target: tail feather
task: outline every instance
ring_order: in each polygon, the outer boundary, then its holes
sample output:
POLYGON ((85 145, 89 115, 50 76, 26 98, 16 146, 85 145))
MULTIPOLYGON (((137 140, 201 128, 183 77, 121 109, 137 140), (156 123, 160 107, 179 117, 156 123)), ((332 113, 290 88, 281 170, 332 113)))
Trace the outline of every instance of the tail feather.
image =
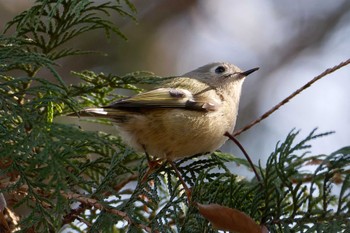
POLYGON ((82 110, 88 114, 104 115, 108 115, 108 111, 107 111, 103 108, 89 108, 82 110))
POLYGON ((120 111, 116 110, 117 109, 105 108, 88 108, 78 112, 67 115, 70 116, 87 117, 91 117, 110 118, 114 118, 118 115, 120 115, 120 111))

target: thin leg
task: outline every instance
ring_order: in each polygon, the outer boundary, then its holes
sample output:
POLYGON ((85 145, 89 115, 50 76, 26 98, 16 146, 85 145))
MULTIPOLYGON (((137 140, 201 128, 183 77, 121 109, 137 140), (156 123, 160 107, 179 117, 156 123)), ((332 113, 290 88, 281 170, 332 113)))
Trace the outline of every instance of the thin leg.
POLYGON ((150 156, 146 150, 146 148, 143 144, 144 151, 146 155, 146 157, 148 161, 148 165, 149 167, 147 171, 144 175, 142 179, 142 182, 145 182, 150 174, 152 174, 155 170, 159 168, 161 164, 161 160, 160 159, 154 160, 151 159, 150 156))
POLYGON ((173 161, 168 160, 168 163, 171 165, 180 181, 183 186, 186 193, 188 200, 189 205, 191 203, 191 199, 192 191, 190 190, 182 177, 182 176, 178 169, 176 165, 173 161))
POLYGON ((150 157, 150 156, 146 150, 145 146, 143 146, 144 151, 147 159, 148 160, 148 164, 149 163, 152 161, 150 157))
POLYGON ((142 146, 144 150, 144 152, 146 156, 149 166, 150 167, 155 167, 155 166, 157 167, 160 163, 161 159, 157 159, 153 160, 152 159, 148 153, 146 149, 145 145, 142 145, 142 146))
MULTIPOLYGON (((142 179, 142 183, 143 182, 147 181, 148 176, 153 173, 156 169, 158 169, 161 164, 161 159, 152 160, 150 157, 150 156, 146 150, 146 148, 143 144, 143 148, 148 161, 149 166, 148 170, 145 174, 142 179)), ((190 189, 188 187, 183 178, 176 165, 173 161, 169 160, 166 161, 171 165, 180 181, 184 188, 188 201, 189 205, 191 202, 191 197, 192 193, 190 189)))

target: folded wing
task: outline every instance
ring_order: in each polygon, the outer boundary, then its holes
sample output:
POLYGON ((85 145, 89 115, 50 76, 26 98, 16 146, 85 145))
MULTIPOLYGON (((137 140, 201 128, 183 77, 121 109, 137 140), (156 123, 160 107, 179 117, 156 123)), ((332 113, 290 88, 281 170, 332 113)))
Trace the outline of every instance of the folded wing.
POLYGON ((136 95, 129 98, 123 99, 111 104, 111 105, 104 107, 106 109, 110 108, 115 109, 120 109, 133 111, 137 111, 149 109, 166 108, 178 108, 190 110, 203 111, 211 111, 215 110, 215 102, 208 101, 203 101, 203 99, 197 98, 189 91, 185 89, 175 88, 160 88, 136 95))

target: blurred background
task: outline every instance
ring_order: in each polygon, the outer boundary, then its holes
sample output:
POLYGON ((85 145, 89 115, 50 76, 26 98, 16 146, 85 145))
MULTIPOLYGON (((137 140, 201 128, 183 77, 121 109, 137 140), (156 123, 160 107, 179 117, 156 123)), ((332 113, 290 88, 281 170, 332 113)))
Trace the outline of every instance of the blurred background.
MULTIPOLYGON (((150 1, 136 0, 132 1, 138 10, 136 17, 138 22, 133 22, 126 18, 115 18, 121 30, 127 37, 127 42, 113 35, 110 41, 106 39, 102 31, 84 37, 78 41, 71 41, 72 45, 81 48, 106 52, 108 56, 93 55, 63 60, 59 61, 61 74, 69 82, 76 82, 69 70, 81 71, 87 69, 99 72, 121 74, 141 70, 151 71, 158 75, 170 76, 179 75, 205 64, 216 61, 226 61, 237 65, 244 70, 259 66, 260 70, 247 78, 243 88, 239 115, 236 130, 254 120, 324 70, 350 58, 350 0, 329 1, 309 0, 275 0, 259 1, 247 0, 243 1, 235 0, 156 0, 150 1)), ((322 132, 335 130, 336 134, 316 140, 312 148, 313 153, 328 153, 350 144, 350 65, 340 70, 326 77, 298 96, 271 116, 238 137, 238 138, 256 163, 260 158, 264 164, 268 155, 273 151, 278 140, 283 140, 293 128, 302 130, 300 140, 316 127, 322 132)), ((30 7, 35 2, 31 0, 0 0, 0 28, 2 31, 6 23, 20 12, 30 7)), ((222 149, 241 157, 240 151, 231 143, 227 143, 222 149)))

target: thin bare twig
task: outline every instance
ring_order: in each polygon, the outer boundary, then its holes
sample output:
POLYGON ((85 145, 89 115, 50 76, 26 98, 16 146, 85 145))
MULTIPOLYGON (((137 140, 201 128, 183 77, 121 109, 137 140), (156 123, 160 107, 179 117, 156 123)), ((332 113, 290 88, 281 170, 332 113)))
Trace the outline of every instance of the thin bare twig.
POLYGON ((231 140, 238 146, 245 156, 252 169, 255 174, 256 178, 259 181, 257 182, 261 182, 261 178, 258 173, 250 157, 244 148, 236 138, 229 133, 227 131, 224 135, 226 136, 231 140))
POLYGON ((191 204, 192 196, 192 192, 190 188, 189 189, 186 183, 182 177, 182 176, 175 163, 175 162, 169 160, 168 162, 171 166, 175 172, 177 177, 178 177, 185 191, 187 196, 188 204, 191 204))
MULTIPOLYGON (((128 214, 122 211, 116 209, 108 208, 103 205, 96 199, 88 197, 78 193, 68 193, 61 191, 60 194, 64 197, 69 200, 74 200, 82 204, 75 210, 66 215, 63 221, 65 224, 69 223, 75 219, 79 219, 78 214, 82 212, 89 207, 93 207, 97 209, 106 211, 107 212, 121 217, 130 224, 134 224, 138 227, 148 232, 154 232, 151 228, 143 224, 139 224, 134 222, 128 215, 128 214)), ((33 191, 42 196, 46 197, 50 196, 53 192, 44 192, 39 188, 33 188, 33 191)), ((23 195, 27 194, 29 187, 26 185, 21 185, 17 190, 18 193, 22 193, 23 195)), ((45 203, 41 203, 44 208, 51 208, 52 206, 45 203)), ((0 188, 3 187, 7 187, 10 183, 2 183, 0 188)), ((32 199, 36 202, 37 200, 32 199)))
POLYGON ((128 215, 128 214, 122 211, 114 209, 107 208, 102 205, 98 200, 91 198, 86 197, 76 193, 67 193, 61 192, 61 195, 71 200, 72 199, 82 203, 85 205, 93 207, 97 208, 95 209, 103 210, 105 211, 121 217, 130 224, 135 224, 139 227, 143 229, 147 232, 152 232, 152 229, 149 227, 143 224, 137 224, 132 221, 128 215))
POLYGON ((298 89, 290 95, 264 114, 241 129, 237 131, 232 134, 233 137, 236 136, 249 129, 263 120, 269 116, 274 112, 280 108, 282 106, 288 102, 293 98, 309 87, 317 81, 324 77, 349 64, 350 64, 350 59, 347 60, 331 68, 329 68, 319 75, 315 77, 310 81, 300 88, 298 89))
MULTIPOLYGON (((79 221, 83 220, 79 218, 79 215, 85 211, 90 206, 83 204, 85 203, 81 203, 78 208, 74 209, 73 209, 63 217, 62 225, 64 225, 72 222, 76 219, 78 219, 79 221)), ((136 174, 135 174, 128 177, 112 188, 117 192, 120 191, 125 185, 132 181, 137 179, 138 175, 136 174)), ((112 195, 112 191, 108 191, 104 193, 104 196, 108 196, 112 195)), ((89 225, 86 223, 85 223, 85 224, 89 225)))

